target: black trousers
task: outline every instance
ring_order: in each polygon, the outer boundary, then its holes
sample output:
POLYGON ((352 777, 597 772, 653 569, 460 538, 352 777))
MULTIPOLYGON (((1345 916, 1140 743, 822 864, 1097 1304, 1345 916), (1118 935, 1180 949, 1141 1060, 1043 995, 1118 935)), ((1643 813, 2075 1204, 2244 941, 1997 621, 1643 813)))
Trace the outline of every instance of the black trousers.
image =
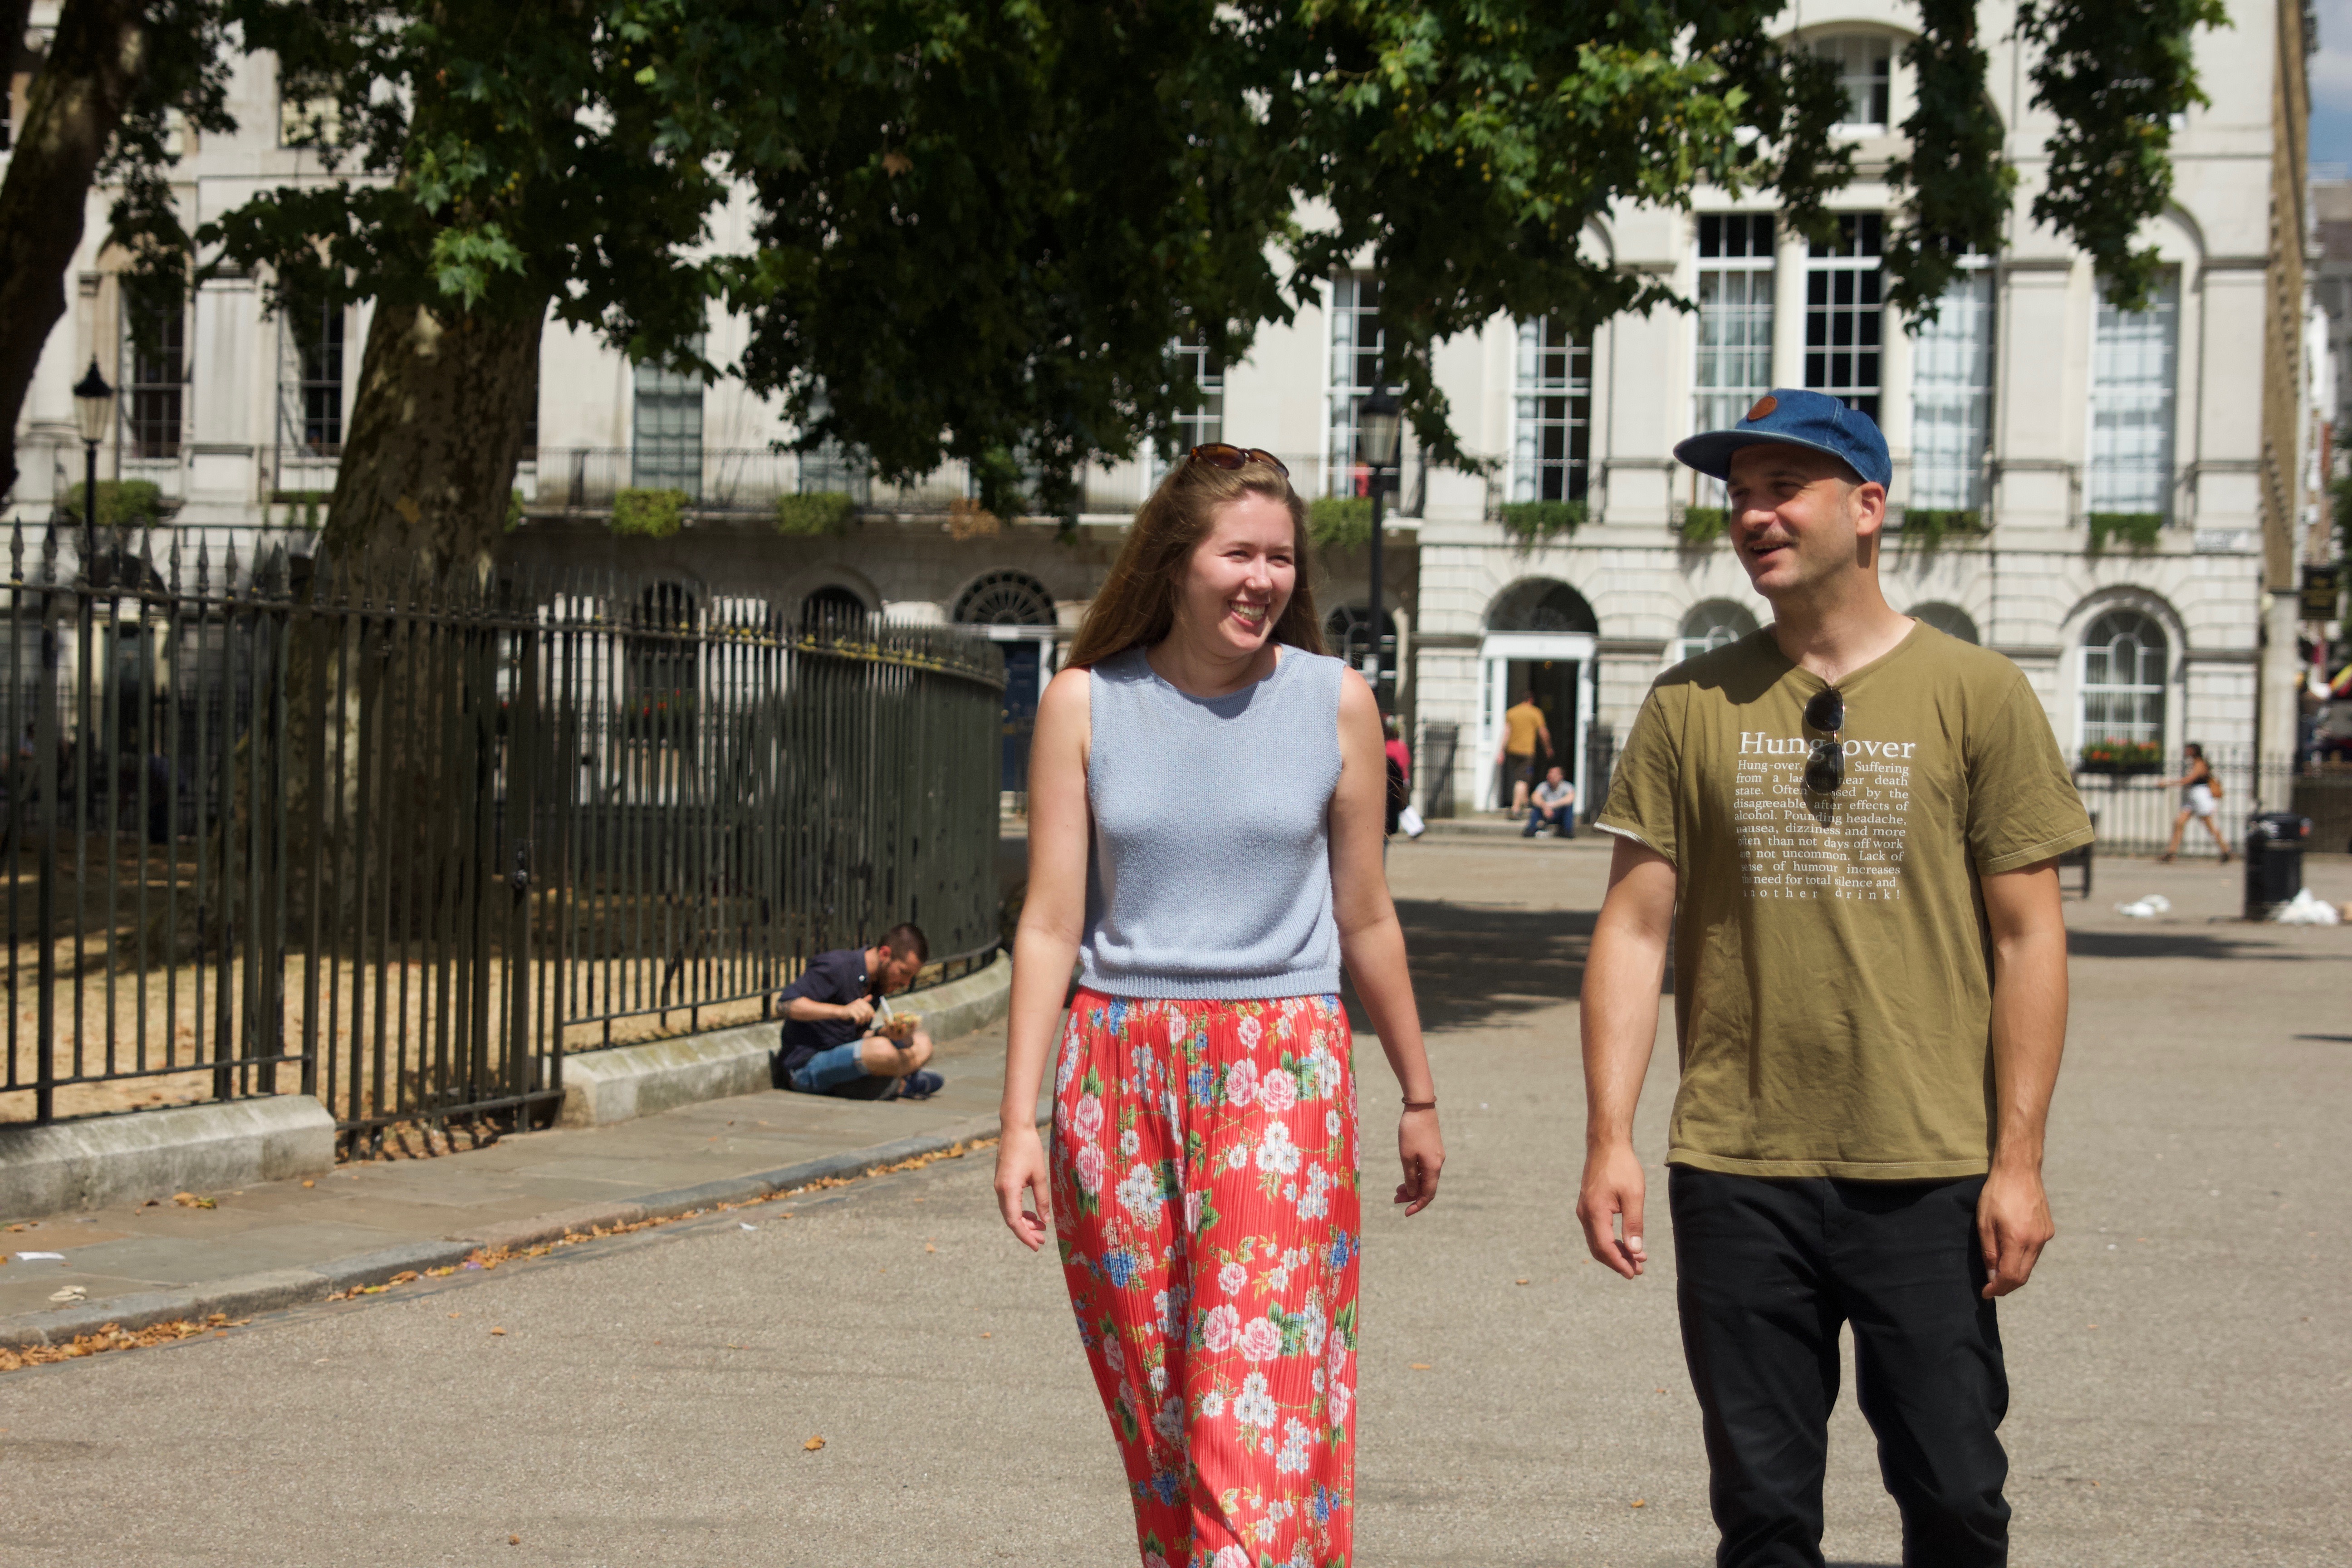
POLYGON ((1876 1435, 1882 1475, 1901 1512, 1906 1568, 1984 1568, 2007 1563, 2006 1457, 1996 1435, 2009 1395, 1994 1304, 1978 1295, 1985 1280, 1974 1215, 1983 1178, 1923 1183, 1746 1177, 1675 1167, 1668 1176, 1680 1316, 1687 1362, 1702 1412, 1721 1568, 1820 1568, 1828 1419, 1840 1386, 1839 1328, 1850 1321, 1854 1332, 1858 1405, 1876 1435))

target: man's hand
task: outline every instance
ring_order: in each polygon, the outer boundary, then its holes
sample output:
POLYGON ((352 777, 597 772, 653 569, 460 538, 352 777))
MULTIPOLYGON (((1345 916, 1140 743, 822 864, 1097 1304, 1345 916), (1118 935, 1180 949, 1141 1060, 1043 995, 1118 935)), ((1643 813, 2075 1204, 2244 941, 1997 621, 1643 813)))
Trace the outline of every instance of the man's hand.
POLYGON ((1646 1174, 1633 1148, 1628 1143, 1591 1150, 1588 1154, 1577 1209, 1591 1256, 1626 1279, 1642 1275, 1647 1259, 1643 1239, 1646 1174), (1622 1215, 1623 1237, 1618 1236, 1615 1222, 1622 1215))
POLYGON ((2039 1172, 2006 1172, 1997 1166, 1985 1181, 1978 1206, 1978 1226, 1988 1279, 1979 1294, 1990 1300, 2025 1286, 2042 1249, 2054 1236, 2054 1226, 2039 1172))
POLYGON ((862 1027, 871 1022, 876 1013, 875 1006, 869 998, 862 995, 841 1006, 840 1016, 862 1027))

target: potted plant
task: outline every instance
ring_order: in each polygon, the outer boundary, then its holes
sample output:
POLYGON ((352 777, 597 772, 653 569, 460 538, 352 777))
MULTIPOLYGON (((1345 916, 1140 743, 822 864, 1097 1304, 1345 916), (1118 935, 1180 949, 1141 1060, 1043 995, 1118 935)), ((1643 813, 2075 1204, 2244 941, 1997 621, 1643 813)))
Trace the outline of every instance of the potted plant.
POLYGON ((2116 740, 2100 740, 2086 743, 2082 750, 2078 771, 2089 773, 2125 776, 2154 773, 2161 769, 2161 750, 2156 742, 2116 740))

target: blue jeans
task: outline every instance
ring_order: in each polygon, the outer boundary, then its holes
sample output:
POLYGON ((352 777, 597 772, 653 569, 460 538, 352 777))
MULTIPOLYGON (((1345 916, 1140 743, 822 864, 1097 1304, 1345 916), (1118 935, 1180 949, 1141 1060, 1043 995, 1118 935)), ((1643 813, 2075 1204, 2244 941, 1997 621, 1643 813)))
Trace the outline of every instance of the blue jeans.
POLYGON ((830 1093, 841 1086, 866 1075, 858 1058, 861 1041, 854 1040, 818 1053, 788 1076, 789 1086, 795 1090, 807 1093, 830 1093))

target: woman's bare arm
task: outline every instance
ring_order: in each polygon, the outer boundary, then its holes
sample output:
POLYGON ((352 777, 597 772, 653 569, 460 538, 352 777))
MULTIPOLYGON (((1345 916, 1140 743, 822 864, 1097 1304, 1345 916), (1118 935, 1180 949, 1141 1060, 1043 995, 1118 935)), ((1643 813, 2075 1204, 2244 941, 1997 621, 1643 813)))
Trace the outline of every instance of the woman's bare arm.
MULTIPOLYGON (((1343 962, 1407 1101, 1426 1102, 1435 1100, 1399 922, 1385 880, 1382 856, 1386 814, 1386 756, 1377 701, 1360 674, 1344 673, 1339 722, 1343 771, 1330 807, 1330 858, 1335 912, 1343 962)), ((1403 1178, 1395 1198, 1414 1215, 1433 1200, 1444 1156, 1436 1111, 1433 1109, 1403 1113, 1398 1131, 1403 1178)))
POLYGON ((1046 1157, 1035 1124, 1035 1108, 1083 930, 1090 826, 1087 791, 1090 705, 1087 670, 1073 668, 1055 676, 1040 701, 1032 739, 1029 777, 1029 876, 1016 937, 995 1186, 1003 1220, 1033 1251, 1041 1246, 1052 1224, 1046 1157), (1034 1213, 1024 1207, 1024 1190, 1034 1202, 1034 1213))

